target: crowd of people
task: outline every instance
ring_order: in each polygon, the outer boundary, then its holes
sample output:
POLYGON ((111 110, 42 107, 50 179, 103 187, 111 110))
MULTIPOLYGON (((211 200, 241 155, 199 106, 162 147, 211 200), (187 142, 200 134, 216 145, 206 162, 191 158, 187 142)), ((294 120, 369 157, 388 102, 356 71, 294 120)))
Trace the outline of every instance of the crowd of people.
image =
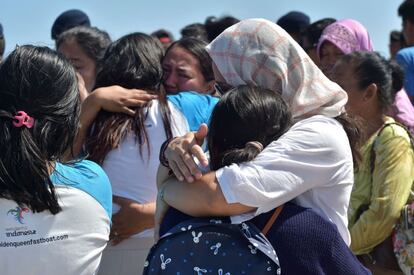
MULTIPOLYGON (((398 10, 404 29, 390 33, 390 60, 376 52, 367 28, 354 19, 323 18, 312 23, 307 15, 298 11, 289 12, 274 22, 264 19, 238 19, 231 16, 207 18, 204 23, 193 23, 181 29, 181 38, 177 40, 165 29, 149 33, 133 32, 113 41, 106 31, 92 25, 88 16, 80 10, 69 10, 58 16, 50 30, 55 49, 31 45, 18 46, 3 59, 6 39, 0 24, 0 209, 5 214, 0 222, 1 274, 96 274, 100 275, 153 274, 148 268, 155 259, 146 256, 158 240, 168 238, 175 227, 191 226, 192 220, 219 217, 228 223, 239 224, 247 222, 262 229, 277 208, 281 212, 265 236, 276 252, 281 274, 414 274, 414 253, 404 247, 396 230, 412 218, 400 213, 413 202, 414 163, 414 0, 404 0, 398 10)), ((200 274, 209 270, 198 267, 190 270, 179 263, 179 253, 173 248, 162 253, 161 268, 167 275, 169 270, 181 270, 178 274, 200 274)), ((409 233, 403 243, 411 243, 414 232, 409 233)))

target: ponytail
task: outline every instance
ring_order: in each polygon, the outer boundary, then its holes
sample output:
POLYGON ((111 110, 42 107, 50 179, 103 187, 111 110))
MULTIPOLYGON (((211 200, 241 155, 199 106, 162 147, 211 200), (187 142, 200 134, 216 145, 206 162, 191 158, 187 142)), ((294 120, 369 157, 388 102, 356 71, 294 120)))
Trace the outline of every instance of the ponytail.
POLYGON ((358 170, 360 163, 361 165, 362 158, 361 151, 362 143, 364 139, 364 134, 362 125, 362 121, 354 117, 349 116, 347 113, 345 113, 338 116, 334 118, 342 125, 342 126, 347 135, 349 141, 353 159, 354 170, 358 170))
POLYGON ((0 113, 0 131, 4 134, 3 139, 0 145, 0 150, 5 158, 0 158, 0 197, 16 201, 21 207, 27 206, 34 212, 40 212, 47 209, 54 214, 58 213, 61 209, 59 205, 55 194, 53 185, 49 177, 49 164, 45 159, 37 143, 34 139, 31 129, 24 126, 18 128, 12 125, 14 116, 7 112, 2 110, 0 113))
POLYGON ((12 200, 22 207, 27 206, 34 212, 41 212, 48 209, 54 215, 61 210, 50 175, 53 170, 54 163, 60 160, 73 143, 79 123, 80 102, 76 74, 71 64, 48 47, 20 46, 11 53, 0 67, 0 198, 12 200), (28 117, 21 117, 23 113, 28 117), (21 119, 17 124, 16 119, 21 119))
POLYGON ((396 94, 397 93, 403 88, 404 82, 404 71, 403 69, 396 61, 392 60, 390 61, 388 61, 389 68, 392 78, 392 90, 394 98, 396 94))
POLYGON ((240 149, 235 149, 229 150, 223 153, 222 162, 222 166, 227 166, 233 164, 231 163, 236 163, 236 164, 253 160, 263 149, 263 145, 260 142, 256 141, 251 141, 246 143, 245 147, 240 149))

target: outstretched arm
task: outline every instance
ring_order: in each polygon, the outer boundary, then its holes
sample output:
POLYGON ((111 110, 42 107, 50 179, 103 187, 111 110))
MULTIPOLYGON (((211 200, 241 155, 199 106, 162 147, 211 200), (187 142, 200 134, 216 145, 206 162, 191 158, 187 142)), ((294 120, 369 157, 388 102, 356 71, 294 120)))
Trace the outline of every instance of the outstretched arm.
POLYGON ((73 152, 67 154, 67 159, 72 159, 80 154, 83 144, 89 129, 101 109, 111 112, 118 112, 125 113, 131 116, 135 114, 133 107, 138 107, 153 99, 157 99, 157 96, 149 94, 146 91, 134 89, 128 89, 118 86, 110 86, 96 89, 83 101, 81 109, 80 122, 80 126, 73 147, 73 152))
POLYGON ((201 178, 191 183, 179 181, 177 179, 173 178, 168 179, 161 188, 160 192, 164 201, 169 205, 186 214, 197 217, 204 216, 228 216, 241 214, 253 211, 257 208, 237 203, 228 204, 219 185, 214 172, 209 172, 201 177, 201 178))
POLYGON ((251 207, 237 203, 231 204, 227 203, 215 176, 214 172, 207 173, 198 180, 191 183, 179 181, 174 177, 169 176, 169 169, 161 165, 158 170, 157 179, 158 193, 156 205, 155 222, 155 239, 158 240, 160 226, 169 206, 171 206, 188 215, 195 216, 226 216, 240 214, 256 210, 256 208, 251 207))

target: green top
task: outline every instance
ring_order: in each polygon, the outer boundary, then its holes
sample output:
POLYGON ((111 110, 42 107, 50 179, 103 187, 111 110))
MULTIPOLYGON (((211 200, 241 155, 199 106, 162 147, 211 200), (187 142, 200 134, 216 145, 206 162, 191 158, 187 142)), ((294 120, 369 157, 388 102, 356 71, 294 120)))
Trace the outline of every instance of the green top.
MULTIPOLYGON (((358 171, 355 172, 355 176, 348 214, 349 222, 349 228, 351 236, 351 248, 354 253, 358 255, 368 253, 377 245, 386 239, 391 233, 400 215, 401 210, 408 200, 414 179, 414 153, 411 145, 409 136, 405 129, 396 124, 392 124, 385 127, 378 136, 378 131, 372 135, 362 148, 362 155, 363 159, 358 171), (371 174, 371 154, 375 152, 375 159, 373 172, 371 174)), ((387 117, 385 124, 395 123, 394 119, 387 117)))

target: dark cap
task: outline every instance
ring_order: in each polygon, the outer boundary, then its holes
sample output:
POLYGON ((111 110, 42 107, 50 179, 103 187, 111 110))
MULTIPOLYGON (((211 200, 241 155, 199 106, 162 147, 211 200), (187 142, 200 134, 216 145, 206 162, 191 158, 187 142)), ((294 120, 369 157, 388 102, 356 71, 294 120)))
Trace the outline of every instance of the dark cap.
POLYGON ((277 22, 278 25, 283 28, 286 32, 291 33, 300 32, 304 30, 310 24, 310 20, 309 16, 301 12, 296 11, 292 11, 279 18, 277 22))
POLYGON ((75 9, 71 10, 69 10, 64 12, 58 16, 56 20, 54 21, 51 32, 51 36, 54 40, 63 32, 74 27, 79 26, 85 26, 89 27, 91 26, 89 18, 85 13, 79 10, 75 9))
POLYGON ((0 37, 3 37, 3 28, 1 22, 0 25, 0 37))
POLYGON ((160 29, 156 31, 155 30, 152 34, 151 32, 151 36, 158 38, 162 44, 168 44, 173 42, 174 41, 174 37, 173 37, 172 33, 164 29, 160 29))

